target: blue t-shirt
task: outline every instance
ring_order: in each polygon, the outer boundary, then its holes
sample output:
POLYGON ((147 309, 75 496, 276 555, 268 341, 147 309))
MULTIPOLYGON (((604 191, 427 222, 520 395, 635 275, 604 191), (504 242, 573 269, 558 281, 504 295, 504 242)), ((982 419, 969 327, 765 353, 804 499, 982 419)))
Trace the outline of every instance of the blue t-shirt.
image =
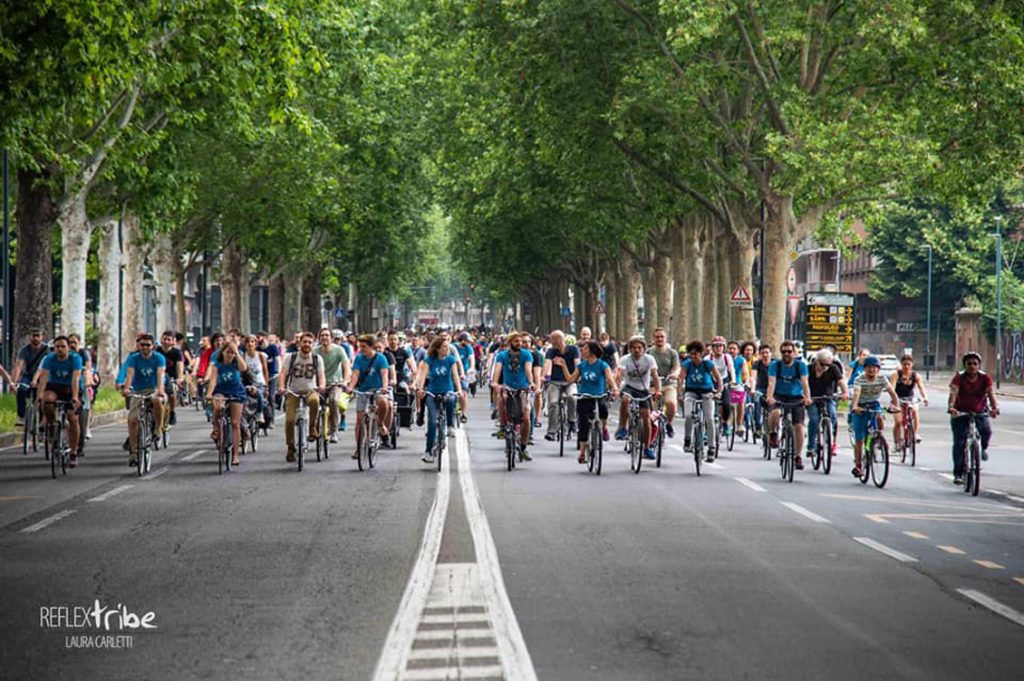
POLYGON ((703 359, 696 365, 690 357, 683 361, 682 366, 686 370, 685 390, 704 391, 710 391, 714 390, 715 384, 713 374, 715 367, 714 362, 709 359, 703 359))
POLYGON ((75 353, 71 353, 63 360, 59 360, 55 352, 51 352, 42 361, 41 367, 47 371, 47 383, 56 385, 71 386, 74 371, 81 371, 83 368, 83 363, 79 354, 75 353))
POLYGON ((388 372, 389 364, 383 353, 375 353, 371 358, 359 352, 353 363, 353 371, 361 372, 355 390, 362 391, 380 390, 383 386, 382 372, 388 372))
POLYGON ((351 344, 344 340, 340 345, 340 346, 346 354, 350 362, 352 361, 353 357, 354 350, 351 344))
POLYGON ((863 365, 857 360, 853 360, 850 365, 851 369, 851 374, 848 383, 848 385, 852 386, 858 377, 859 375, 863 373, 864 369, 863 365))
POLYGON ((801 378, 808 376, 808 368, 806 363, 802 358, 796 358, 789 366, 779 359, 773 360, 769 368, 769 377, 776 377, 775 395, 785 397, 799 397, 803 395, 803 390, 801 378))
POLYGON ((500 351, 494 360, 502 366, 501 380, 503 385, 513 389, 524 389, 530 386, 527 370, 528 365, 532 371, 533 360, 533 352, 522 347, 517 354, 508 350, 500 351))
POLYGON ((134 357, 140 353, 136 352, 131 352, 121 365, 115 382, 116 385, 123 385, 126 379, 127 370, 134 357))
POLYGON ((280 347, 275 344, 268 344, 261 350, 266 354, 269 374, 272 376, 279 374, 279 367, 280 347))
POLYGON ((464 346, 460 345, 456 345, 455 347, 462 363, 463 368, 465 371, 469 371, 471 367, 471 359, 473 356, 473 348, 469 345, 464 346))
POLYGON ((413 353, 414 362, 418 364, 424 360, 427 356, 427 351, 425 347, 420 347, 415 349, 413 353))
POLYGON ((131 390, 137 392, 157 389, 157 371, 161 368, 166 368, 166 361, 163 355, 153 351, 148 360, 140 353, 133 353, 126 362, 134 371, 131 390))
POLYGON ((216 360, 213 364, 217 371, 217 382, 214 388, 214 394, 220 394, 230 397, 245 398, 245 389, 243 384, 241 371, 236 362, 226 363, 216 360))
POLYGON ((735 379, 737 383, 741 383, 743 379, 743 369, 746 362, 745 358, 741 355, 737 355, 734 359, 735 379))
POLYGON ((426 389, 435 394, 441 394, 454 391, 454 385, 453 381, 454 367, 457 361, 454 354, 450 353, 442 358, 427 357, 424 361, 428 368, 428 375, 426 389))
POLYGON ((610 366, 602 359, 597 359, 592 362, 588 361, 581 361, 578 366, 579 370, 578 389, 579 394, 592 395, 600 395, 606 393, 606 372, 610 366))

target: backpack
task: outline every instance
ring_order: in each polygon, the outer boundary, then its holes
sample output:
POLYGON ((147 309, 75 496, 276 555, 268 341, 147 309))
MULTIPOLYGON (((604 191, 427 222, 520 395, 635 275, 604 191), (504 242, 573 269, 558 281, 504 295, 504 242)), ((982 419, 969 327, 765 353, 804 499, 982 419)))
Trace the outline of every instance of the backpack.
MULTIPOLYGON (((290 384, 292 378, 291 373, 291 368, 295 358, 298 354, 298 352, 287 354, 285 361, 286 368, 282 367, 282 371, 286 371, 285 388, 287 390, 290 384)), ((322 358, 313 350, 311 354, 313 358, 314 372, 314 376, 317 376, 320 370, 322 358)), ((246 371, 247 375, 250 372, 246 371)))

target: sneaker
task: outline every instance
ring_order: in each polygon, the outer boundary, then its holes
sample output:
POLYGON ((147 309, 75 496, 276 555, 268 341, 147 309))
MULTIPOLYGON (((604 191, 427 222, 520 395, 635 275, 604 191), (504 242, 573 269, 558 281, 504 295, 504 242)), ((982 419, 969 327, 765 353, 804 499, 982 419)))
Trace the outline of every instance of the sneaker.
POLYGON ((652 460, 656 459, 656 455, 654 450, 652 447, 648 447, 645 451, 644 456, 645 459, 652 460))
POLYGON ((435 458, 432 454, 428 452, 420 460, 425 464, 431 465, 435 463, 435 458))
POLYGON ((955 485, 963 485, 964 483, 963 478, 961 477, 955 477, 953 481, 954 486, 955 485))
MULTIPOLYGON (((570 437, 576 434, 576 430, 577 430, 575 422, 569 422, 568 429, 568 434, 570 437)), ((604 432, 607 432, 606 427, 604 432)))
POLYGON ((916 444, 920 444, 922 442, 922 438, 919 436, 915 436, 915 442, 916 444))
POLYGON ((770 435, 769 441, 772 448, 779 448, 779 438, 777 433, 773 431, 770 435))
POLYGON ((547 441, 551 441, 552 442, 557 440, 557 438, 556 434, 552 433, 547 433, 543 438, 547 441))
POLYGON ((265 416, 261 413, 257 415, 257 423, 261 426, 265 424, 265 416))
POLYGON ((535 444, 533 437, 531 436, 527 441, 527 446, 534 446, 535 444))
POLYGON ((988 451, 983 449, 981 453, 981 460, 984 461, 988 461, 989 456, 988 455, 988 451))
POLYGON ((504 437, 504 430, 500 428, 494 432, 494 437, 497 439, 503 439, 504 437))
POLYGON ((465 413, 460 416, 460 422, 464 424, 468 423, 468 418, 465 413))
POLYGON ((336 432, 332 433, 329 439, 330 443, 337 443, 338 441, 338 436, 336 432))
POLYGON ((319 437, 319 433, 320 432, 311 430, 308 436, 307 437, 308 442, 312 442, 316 441, 319 437))
POLYGON ((73 454, 70 455, 68 463, 69 467, 73 468, 77 466, 77 459, 78 459, 77 455, 73 453, 73 454))
POLYGON ((16 419, 16 427, 20 427, 24 426, 24 420, 20 417, 16 419))
POLYGON ((744 436, 745 432, 745 428, 742 426, 738 426, 736 429, 736 435, 740 437, 744 436))
POLYGON ((728 425, 725 425, 723 429, 724 433, 723 434, 727 437, 731 435, 732 427, 728 425))
POLYGON ((674 428, 672 424, 668 423, 665 428, 666 437, 670 439, 674 437, 674 428))
POLYGON ((532 458, 524 448, 520 453, 519 460, 521 462, 527 462, 532 461, 532 458))
POLYGON ((173 426, 177 424, 176 414, 173 410, 170 414, 169 419, 169 426, 173 426))
POLYGON ((286 461, 290 463, 292 463, 296 461, 296 455, 294 450, 289 450, 286 455, 286 461))
POLYGON ((623 441, 627 438, 627 430, 622 428, 621 428, 616 431, 615 438, 616 440, 623 441))
POLYGON ((138 467, 139 463, 137 458, 129 458, 128 463, 129 467, 138 467))
POLYGON ((686 438, 684 441, 684 452, 692 452, 692 444, 690 439, 686 438))
POLYGON ((121 448, 125 451, 129 451, 130 449, 130 438, 126 438, 123 443, 121 448))
MULTIPOLYGON (((345 420, 341 419, 338 426, 338 430, 342 432, 346 431, 347 426, 345 420)), ((272 423, 271 426, 272 428, 272 423)))
POLYGON ((607 426, 603 426, 602 429, 602 437, 603 441, 609 441, 610 439, 610 435, 607 426))
POLYGON ((92 437, 91 428, 87 428, 84 436, 86 440, 91 440, 92 437))
POLYGON ((587 458, 585 454, 581 453, 578 457, 577 460, 579 464, 586 464, 587 462, 587 458))
POLYGON ((714 453, 709 451, 706 457, 705 461, 708 463, 714 463, 715 459, 715 457, 714 453))
POLYGON ((416 420, 416 426, 421 428, 424 424, 424 417, 423 413, 417 413, 416 420))
POLYGON ((804 466, 802 458, 802 457, 797 456, 795 462, 795 469, 798 470, 803 470, 804 466))

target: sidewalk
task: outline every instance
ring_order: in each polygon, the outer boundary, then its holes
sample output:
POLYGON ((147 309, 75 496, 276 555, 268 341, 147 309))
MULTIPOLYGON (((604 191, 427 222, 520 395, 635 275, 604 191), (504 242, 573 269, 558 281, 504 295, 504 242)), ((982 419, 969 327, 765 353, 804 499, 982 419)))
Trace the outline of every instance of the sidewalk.
MULTIPOLYGON (((117 422, 125 420, 128 412, 122 409, 93 417, 92 424, 93 427, 117 422)), ((10 447, 14 445, 21 445, 23 432, 20 426, 13 431, 0 434, 0 449, 10 447)))
MULTIPOLYGON (((929 393, 934 392, 945 395, 954 372, 946 371, 932 371, 929 380, 925 380, 924 384, 929 393)), ((1011 382, 1003 382, 1000 387, 996 390, 996 395, 1001 398, 1016 399, 1024 400, 1024 384, 1011 382)), ((924 375, 924 371, 918 370, 918 374, 924 375)))

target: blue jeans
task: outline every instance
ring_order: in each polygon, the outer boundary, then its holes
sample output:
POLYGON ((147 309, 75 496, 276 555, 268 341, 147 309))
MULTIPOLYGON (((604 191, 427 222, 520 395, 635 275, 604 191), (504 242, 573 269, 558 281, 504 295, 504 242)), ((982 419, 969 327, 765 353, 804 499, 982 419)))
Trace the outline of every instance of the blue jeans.
MULTIPOLYGON (((807 407, 807 412, 809 420, 809 427, 807 445, 808 452, 816 447, 819 429, 819 424, 821 417, 821 402, 813 401, 811 405, 807 407)), ((835 439, 837 424, 837 414, 836 401, 830 400, 825 403, 828 415, 831 419, 833 432, 833 442, 835 439)))
POLYGON ((24 419, 30 392, 30 384, 19 383, 17 387, 16 396, 16 405, 17 417, 20 419, 24 419))
MULTIPOLYGON (((428 415, 427 421, 428 427, 426 441, 426 450, 428 453, 432 451, 434 444, 436 435, 437 401, 428 395, 424 397, 428 415)), ((445 399, 446 406, 447 424, 448 429, 454 427, 455 401, 455 395, 453 394, 445 399)), ((446 433, 440 433, 441 437, 446 437, 446 433)))

